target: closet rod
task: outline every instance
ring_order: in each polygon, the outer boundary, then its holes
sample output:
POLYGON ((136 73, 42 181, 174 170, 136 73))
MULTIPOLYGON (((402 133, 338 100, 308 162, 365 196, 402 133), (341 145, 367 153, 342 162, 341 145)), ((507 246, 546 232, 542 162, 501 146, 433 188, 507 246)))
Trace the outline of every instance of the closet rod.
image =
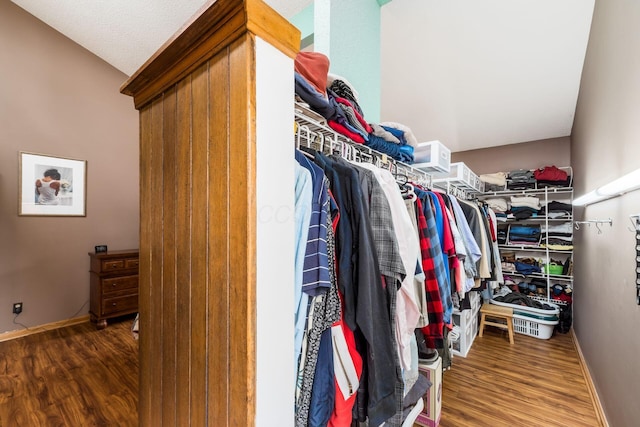
POLYGON ((438 188, 447 193, 448 194, 452 195, 457 198, 463 200, 468 200, 472 198, 468 192, 463 188, 457 186, 453 184, 448 181, 440 181, 434 183, 434 187, 438 188), (445 184, 447 185, 442 185, 445 184))
POLYGON ((609 224, 611 227, 613 222, 611 218, 604 220, 591 220, 577 221, 573 221, 576 230, 580 230, 580 225, 587 225, 590 227, 591 224, 594 224, 598 231, 598 235, 602 233, 602 230, 600 226, 602 224, 609 224))

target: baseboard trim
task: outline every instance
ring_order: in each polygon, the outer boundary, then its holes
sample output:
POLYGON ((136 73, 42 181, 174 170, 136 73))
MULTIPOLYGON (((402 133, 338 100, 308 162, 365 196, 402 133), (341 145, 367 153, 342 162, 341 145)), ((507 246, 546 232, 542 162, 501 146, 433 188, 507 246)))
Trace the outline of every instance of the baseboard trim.
POLYGON ((54 322, 38 326, 23 329, 14 331, 11 331, 0 334, 0 342, 6 341, 23 337, 43 332, 77 324, 84 323, 89 321, 89 314, 78 317, 54 322))
POLYGON ((604 427, 609 427, 609 424, 607 420, 599 397, 591 376, 589 369, 574 331, 571 328, 571 334, 573 342, 579 357, 579 360, 583 375, 597 416, 599 424, 604 427))

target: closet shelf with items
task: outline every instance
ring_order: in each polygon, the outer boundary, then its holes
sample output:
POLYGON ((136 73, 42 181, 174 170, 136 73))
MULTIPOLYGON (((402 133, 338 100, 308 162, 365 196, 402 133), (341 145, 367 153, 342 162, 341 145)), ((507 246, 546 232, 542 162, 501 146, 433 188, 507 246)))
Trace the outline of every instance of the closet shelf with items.
POLYGON ((473 194, 484 192, 484 185, 477 174, 475 174, 467 165, 461 162, 450 163, 450 170, 447 172, 434 174, 434 182, 440 184, 441 188, 446 188, 451 185, 464 189, 473 194))
POLYGON ((295 107, 296 139, 296 149, 304 146, 328 154, 338 153, 341 157, 349 160, 369 162, 381 168, 387 169, 395 176, 402 176, 426 188, 432 188, 432 176, 428 173, 413 166, 394 159, 383 153, 362 144, 357 143, 329 128, 321 116, 296 102, 295 107))
POLYGON ((567 167, 548 166, 537 170, 519 170, 508 173, 501 172, 479 176, 485 183, 485 192, 477 197, 495 212, 498 225, 498 243, 505 288, 498 289, 502 292, 490 302, 501 304, 508 304, 521 311, 514 318, 515 331, 545 339, 549 338, 554 326, 558 324, 558 317, 554 318, 554 312, 559 315, 559 307, 570 307, 573 293, 573 207, 572 169, 567 167), (534 300, 541 304, 550 318, 536 319, 538 313, 523 313, 520 306, 534 300), (523 315, 531 316, 523 319, 523 315))

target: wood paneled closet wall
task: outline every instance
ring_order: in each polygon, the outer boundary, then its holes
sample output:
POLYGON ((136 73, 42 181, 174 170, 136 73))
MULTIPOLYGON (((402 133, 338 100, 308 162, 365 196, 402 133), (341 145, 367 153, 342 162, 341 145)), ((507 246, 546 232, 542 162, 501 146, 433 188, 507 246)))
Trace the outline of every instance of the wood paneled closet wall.
POLYGON ((284 161, 293 160, 293 59, 299 48, 299 31, 259 0, 219 0, 210 2, 123 85, 120 92, 132 96, 140 115, 140 392, 139 409, 141 426, 227 425, 247 426, 256 424, 257 299, 260 199, 258 179, 261 161, 256 142, 260 137, 261 117, 270 114, 266 104, 260 100, 258 81, 265 81, 271 62, 290 64, 290 73, 272 73, 273 84, 288 82, 292 89, 279 102, 289 103, 290 120, 273 120, 277 133, 285 129, 288 140, 272 141, 274 150, 291 153, 284 161), (276 60, 258 63, 264 50, 276 60))

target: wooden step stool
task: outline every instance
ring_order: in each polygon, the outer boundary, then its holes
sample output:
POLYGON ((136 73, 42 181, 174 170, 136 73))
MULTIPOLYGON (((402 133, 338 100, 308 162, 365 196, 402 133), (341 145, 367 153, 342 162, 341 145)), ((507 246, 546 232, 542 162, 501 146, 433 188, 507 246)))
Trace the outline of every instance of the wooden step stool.
POLYGON ((485 325, 493 326, 508 331, 510 345, 514 343, 513 333, 514 334, 512 317, 513 319, 513 310, 510 308, 487 303, 484 303, 480 310, 482 315, 479 330, 479 337, 483 337, 483 330, 485 325), (502 323, 494 321, 487 321, 486 317, 496 320, 502 320, 507 323, 502 323))

